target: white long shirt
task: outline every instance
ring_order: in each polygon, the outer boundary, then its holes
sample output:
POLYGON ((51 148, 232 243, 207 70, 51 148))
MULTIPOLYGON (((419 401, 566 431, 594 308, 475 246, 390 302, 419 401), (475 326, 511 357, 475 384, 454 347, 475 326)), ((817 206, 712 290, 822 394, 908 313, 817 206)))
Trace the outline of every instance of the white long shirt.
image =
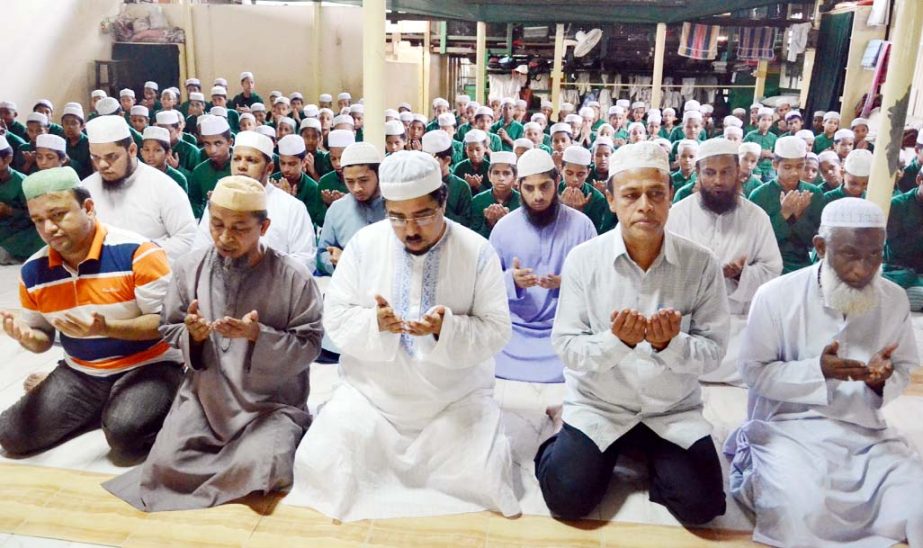
POLYGON ((573 249, 564 263, 557 313, 552 333, 552 344, 564 363, 566 391, 563 414, 564 421, 588 435, 602 451, 640 422, 644 423, 663 438, 685 448, 711 433, 712 427, 703 417, 701 394, 698 377, 717 368, 725 352, 729 321, 728 306, 721 268, 710 251, 684 238, 665 232, 661 252, 647 271, 643 271, 628 255, 619 227, 573 249), (682 331, 660 352, 654 351, 649 343, 641 342, 631 349, 611 332, 611 313, 631 307, 648 316, 667 306, 682 313, 682 331))
POLYGON ((102 221, 113 226, 134 232, 151 240, 165 250, 171 262, 189 251, 196 233, 196 224, 188 197, 178 185, 166 174, 139 161, 136 170, 118 187, 106 186, 98 172, 84 179, 80 184, 90 192, 98 218, 102 221))
MULTIPOLYGON (((261 241, 273 249, 289 256, 305 266, 312 274, 315 270, 315 255, 316 245, 312 222, 305 206, 300 200, 268 183, 265 187, 267 195, 267 210, 270 221, 270 226, 261 241)), ((209 210, 206 205, 192 248, 195 250, 214 245, 209 228, 210 220, 209 210)))
POLYGON ((762 284, 780 275, 783 265, 781 256, 768 215, 760 207, 745 199, 739 197, 737 206, 733 210, 719 215, 704 207, 700 193, 695 193, 670 207, 667 230, 691 240, 711 250, 717 257, 720 265, 728 264, 742 256, 746 257, 745 265, 738 280, 724 278, 731 314, 746 314, 753 296, 762 284))

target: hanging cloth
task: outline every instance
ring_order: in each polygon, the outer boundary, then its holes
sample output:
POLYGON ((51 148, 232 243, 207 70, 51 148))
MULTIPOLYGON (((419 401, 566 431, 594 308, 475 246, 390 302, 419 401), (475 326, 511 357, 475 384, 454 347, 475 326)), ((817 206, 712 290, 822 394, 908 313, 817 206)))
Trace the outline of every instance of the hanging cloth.
POLYGON ((811 23, 796 24, 791 26, 787 34, 788 38, 788 53, 787 58, 788 62, 796 62, 798 54, 805 52, 808 40, 808 35, 811 28, 811 23))
POLYGON ((771 60, 775 57, 774 50, 774 45, 777 32, 775 28, 761 27, 756 27, 746 28, 739 28, 739 41, 737 55, 738 59, 743 60, 771 60))
POLYGON ((708 25, 683 23, 678 51, 678 55, 698 60, 714 60, 717 56, 717 52, 718 40, 720 32, 720 26, 714 25, 708 25))

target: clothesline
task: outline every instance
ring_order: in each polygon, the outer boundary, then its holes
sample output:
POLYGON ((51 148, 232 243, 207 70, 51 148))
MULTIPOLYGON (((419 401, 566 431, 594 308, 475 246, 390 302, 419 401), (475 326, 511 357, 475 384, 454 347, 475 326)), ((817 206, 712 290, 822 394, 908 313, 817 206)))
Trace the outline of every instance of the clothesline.
MULTIPOLYGON (((580 82, 566 83, 562 82, 561 86, 566 87, 583 86, 587 86, 595 88, 601 87, 622 88, 652 88, 652 85, 640 84, 625 84, 603 83, 588 83, 580 82)), ((666 84, 659 86, 663 88, 707 88, 711 89, 718 88, 755 88, 755 85, 745 85, 733 84, 729 85, 719 84, 692 84, 688 85, 672 84, 666 84)))

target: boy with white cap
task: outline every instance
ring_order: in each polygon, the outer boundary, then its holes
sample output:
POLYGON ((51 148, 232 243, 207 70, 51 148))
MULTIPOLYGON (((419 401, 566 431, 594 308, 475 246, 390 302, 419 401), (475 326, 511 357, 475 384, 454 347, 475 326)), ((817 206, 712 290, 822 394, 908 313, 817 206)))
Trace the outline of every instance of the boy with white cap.
POLYGON ((407 145, 407 140, 406 129, 403 123, 398 120, 386 121, 384 128, 385 138, 385 148, 386 156, 400 150, 405 150, 407 145))
POLYGON ((14 264, 20 261, 24 261, 44 245, 29 217, 26 201, 22 188, 22 183, 26 176, 11 167, 14 153, 5 136, 0 135, 0 264, 14 264))
POLYGON ((246 71, 240 74, 240 83, 242 91, 233 98, 230 103, 230 109, 236 110, 242 112, 247 111, 253 103, 264 103, 262 98, 255 90, 255 80, 252 72, 246 71))
POLYGON ((448 112, 440 114, 437 120, 437 128, 446 133, 451 138, 452 152, 452 165, 449 167, 453 167, 465 159, 465 153, 464 144, 455 138, 456 133, 455 128, 456 120, 455 116, 448 112))
POLYGON ((230 157, 230 151, 232 140, 230 128, 226 119, 217 116, 205 115, 199 127, 199 135, 202 148, 207 158, 197 165, 188 179, 189 187, 189 199, 196 219, 201 218, 207 202, 209 192, 213 190, 220 179, 231 174, 230 157))
POLYGON ((333 105, 332 106, 333 99, 332 95, 327 93, 321 93, 318 98, 318 107, 321 109, 325 108, 330 109, 333 105))
POLYGON ((161 109, 161 105, 158 99, 159 85, 153 81, 146 81, 143 87, 141 101, 138 103, 146 107, 153 113, 161 109))
POLYGON ((648 459, 650 500, 663 505, 684 525, 703 524, 724 513, 726 506, 720 462, 711 436, 712 426, 703 416, 699 376, 717 368, 725 352, 728 326, 728 305, 721 268, 711 251, 665 230, 671 197, 668 157, 657 143, 645 142, 620 147, 613 156, 607 199, 619 219, 618 228, 574 248, 564 261, 557 313, 551 335, 552 346, 562 358, 567 395, 563 409, 549 408, 557 433, 540 447, 535 458, 537 479, 548 507, 558 518, 577 519, 592 513, 606 494, 615 464, 626 449, 640 449, 648 459))
POLYGON ((820 177, 819 156, 810 151, 806 156, 806 161, 802 173, 801 180, 818 187, 824 180, 820 177))
POLYGON ((196 168, 202 161, 199 149, 185 140, 181 138, 183 133, 181 127, 181 115, 178 110, 170 110, 168 111, 161 111, 156 114, 156 122, 157 126, 168 130, 170 137, 172 151, 177 155, 178 163, 176 167, 180 168, 184 175, 189 177, 196 168))
POLYGON ((148 108, 142 105, 136 105, 131 107, 131 109, 128 113, 129 121, 131 128, 138 133, 143 133, 144 129, 150 124, 150 114, 148 108))
POLYGON ((84 131, 85 125, 85 117, 82 108, 67 106, 62 113, 62 126, 64 130, 64 137, 67 143, 67 155, 70 159, 73 167, 81 178, 85 178, 93 172, 93 166, 90 157, 88 140, 84 131))
POLYGON ((488 150, 487 135, 484 131, 475 128, 470 130, 465 134, 464 141, 465 150, 467 158, 455 166, 453 174, 464 180, 470 187, 473 194, 489 189, 490 185, 488 174, 490 162, 485 156, 488 150))
POLYGON ((33 107, 33 112, 44 114, 47 118, 49 122, 49 133, 63 137, 63 129, 61 126, 54 122, 54 110, 53 103, 47 99, 40 99, 33 107))
POLYGON ((678 165, 679 145, 680 141, 693 141, 698 142, 704 139, 702 136, 702 127, 703 119, 701 113, 695 110, 684 112, 682 126, 674 129, 671 139, 673 143, 671 150, 670 159, 671 165, 678 165), (678 132, 682 136, 678 139, 674 139, 678 132))
POLYGON ((438 119, 441 114, 450 113, 450 105, 447 100, 441 97, 438 97, 433 100, 432 107, 433 117, 426 127, 426 132, 439 128, 438 119))
POLYGON ((854 149, 867 150, 874 153, 874 144, 870 143, 867 139, 869 131, 869 121, 864 118, 858 117, 853 119, 850 125, 851 130, 854 132, 854 149))
POLYGON ((920 175, 923 164, 923 131, 918 130, 917 137, 914 150, 915 154, 912 160, 903 170, 903 172, 897 184, 897 188, 902 192, 906 192, 916 189, 921 181, 920 175))
POLYGON ((587 182, 592 161, 592 154, 588 149, 577 145, 571 145, 565 149, 562 155, 562 166, 558 188, 561 202, 565 205, 581 212, 589 218, 598 233, 602 233, 607 223, 609 211, 604 195, 597 190, 591 183, 587 182))
POLYGON ((834 135, 834 144, 833 149, 837 154, 842 162, 845 162, 847 155, 853 150, 855 141, 855 136, 852 130, 843 128, 845 129, 839 129, 834 135))
POLYGON ((523 132, 523 128, 522 124, 514 119, 513 116, 515 101, 510 98, 505 98, 501 100, 500 113, 500 119, 490 127, 490 132, 496 134, 502 142, 501 146, 503 151, 513 151, 513 145, 514 141, 522 136, 523 132))
POLYGON ((448 219, 467 227, 471 225, 471 215, 472 189, 465 181, 451 172, 454 156, 453 141, 445 131, 437 130, 424 134, 422 141, 422 151, 433 155, 440 165, 443 181, 448 190, 445 214, 448 219))
POLYGON ((492 188, 479 193, 471 199, 471 229, 488 239, 493 228, 502 217, 520 207, 521 201, 520 194, 515 188, 517 181, 517 159, 514 153, 501 151, 494 154, 493 160, 488 171, 488 177, 492 188))
POLYGON ((823 115, 823 133, 817 133, 813 148, 813 152, 819 154, 824 151, 833 147, 835 134, 840 129, 839 126, 841 117, 839 113, 834 111, 829 111, 823 115))
POLYGON ((776 141, 772 168, 778 173, 777 178, 764 183, 749 196, 751 201, 762 208, 769 216, 784 263, 783 274, 811 265, 810 252, 813 246, 813 237, 817 233, 824 204, 823 194, 819 188, 800 180, 807 152, 805 142, 796 136, 781 137, 776 141))
POLYGON ((169 160, 173 153, 170 138, 170 132, 165 128, 153 126, 144 129, 142 137, 142 147, 140 153, 142 160, 148 165, 163 172, 172 179, 188 194, 188 181, 186 174, 171 166, 169 160))
POLYGON ((139 161, 137 147, 133 141, 127 124, 122 116, 99 116, 87 124, 87 133, 90 145, 90 153, 97 171, 82 181, 81 185, 90 192, 94 200, 96 213, 100 220, 114 226, 133 231, 153 241, 165 250, 172 262, 189 250, 195 235, 195 219, 186 193, 161 171, 139 161))
POLYGON ((325 332, 342 351, 339 367, 341 381, 302 441, 295 459, 295 484, 287 502, 307 505, 341 521, 427 514, 437 507, 440 514, 494 509, 506 516, 518 515, 520 507, 513 489, 511 449, 503 430, 499 405, 493 398, 494 374, 493 358, 510 337, 510 320, 501 269, 495 252, 483 237, 443 217, 447 193, 437 160, 420 151, 400 151, 383 159, 379 173, 389 221, 376 223, 357 232, 344 251, 325 294, 325 332))
MULTIPOLYGON (((540 148, 551 154, 551 136, 545 133, 541 123, 537 121, 530 121, 523 125, 523 137, 531 141, 535 148, 540 148)), ((537 116, 541 116, 539 113, 537 116)), ((532 117, 538 119, 534 116, 532 117)))
POLYGON ((34 154, 36 171, 67 166, 74 167, 69 160, 66 151, 66 140, 56 135, 48 134, 42 134, 37 137, 34 154))
POLYGON ((689 184, 694 184, 696 180, 697 174, 695 167, 698 159, 699 145, 698 141, 686 139, 679 141, 676 145, 678 169, 671 174, 671 183, 675 194, 689 184))
MULTIPOLYGON (((136 95, 133 89, 125 88, 120 90, 118 100, 120 106, 123 113, 130 113, 131 109, 136 103, 136 95)), ((98 101, 94 105, 94 117, 101 115, 96 109, 98 101)))
POLYGON ((319 274, 332 275, 347 244, 360 229, 384 219, 385 215, 384 203, 379 188, 378 170, 382 159, 376 147, 368 143, 352 143, 342 153, 341 164, 344 178, 349 194, 331 204, 324 219, 323 228, 319 237, 317 253, 317 267, 319 274))
POLYGON ((818 186, 822 192, 828 192, 840 187, 843 182, 842 163, 836 152, 828 149, 817 155, 818 159, 819 171, 821 178, 821 184, 818 186))
POLYGON ((865 150, 852 150, 843 162, 844 182, 837 188, 824 193, 825 204, 847 197, 865 198, 871 171, 872 159, 872 152, 865 150))
POLYGON ((321 123, 318 118, 305 117, 302 121, 299 128, 299 132, 305 144, 306 154, 305 172, 312 178, 318 181, 322 176, 327 174, 333 169, 329 159, 329 153, 322 149, 323 137, 323 131, 321 123))
POLYGON ((338 108, 341 109, 351 106, 352 98, 350 93, 345 91, 338 94, 337 99, 338 108))
POLYGON ((28 115, 26 119, 26 123, 28 142, 18 147, 15 152, 13 162, 13 168, 25 175, 30 174, 36 170, 35 161, 35 145, 37 137, 40 135, 49 133, 49 125, 48 118, 43 114, 37 112, 33 112, 28 115))
POLYGON ((489 107, 479 107, 475 114, 473 129, 478 129, 485 133, 486 141, 489 151, 503 150, 504 142, 497 134, 493 133, 492 129, 494 117, 494 111, 489 107))
POLYGON ((5 125, 8 132, 14 135, 18 139, 22 141, 29 141, 26 126, 17 120, 18 110, 16 103, 9 101, 0 101, 0 119, 5 125))
POLYGON ((777 135, 770 131, 773 120, 773 111, 769 108, 764 107, 759 109, 757 117, 757 125, 756 129, 746 134, 744 138, 744 142, 753 142, 759 144, 762 150, 759 163, 754 174, 760 177, 764 182, 772 179, 775 175, 772 168, 773 158, 775 143, 778 138, 777 135))
POLYGON ((271 174, 269 182, 284 191, 298 198, 304 204, 308 211, 316 232, 322 225, 324 221, 325 209, 318 184, 306 171, 309 162, 308 155, 304 140, 296 135, 286 135, 277 143, 279 171, 271 174))
POLYGON ((355 135, 351 130, 335 129, 328 134, 328 158, 333 169, 321 177, 318 184, 325 207, 329 207, 332 203, 346 195, 349 191, 342 179, 342 168, 340 160, 345 149, 355 142, 355 135))
POLYGON ((209 112, 215 107, 220 107, 225 109, 226 118, 228 122, 231 131, 236 133, 239 129, 239 112, 234 108, 229 106, 227 95, 227 89, 221 86, 214 86, 211 90, 211 106, 209 112))
POLYGON ((575 246, 596 236, 597 232, 589 218, 573 209, 561 205, 555 195, 557 171, 549 153, 534 148, 522 156, 517 163, 517 177, 521 191, 522 207, 498 220, 490 236, 491 244, 497 252, 503 269, 512 323, 512 337, 502 351, 496 355, 496 375, 501 378, 529 382, 562 383, 563 364, 551 346, 550 336, 559 294, 562 267, 566 256, 575 246))
POLYGON ((190 115, 189 110, 189 106, 191 99, 193 93, 202 93, 202 82, 197 78, 187 78, 184 84, 187 96, 187 100, 180 104, 179 109, 185 118, 190 115))
POLYGON ((662 126, 658 134, 659 137, 666 139, 670 139, 677 119, 676 109, 669 107, 662 110, 662 126))

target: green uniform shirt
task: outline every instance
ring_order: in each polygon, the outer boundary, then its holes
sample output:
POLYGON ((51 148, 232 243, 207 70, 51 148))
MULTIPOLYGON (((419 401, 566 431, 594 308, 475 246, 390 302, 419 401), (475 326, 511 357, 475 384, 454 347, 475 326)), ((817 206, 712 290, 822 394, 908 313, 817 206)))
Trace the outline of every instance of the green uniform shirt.
POLYGON ((671 173, 671 181, 675 192, 687 185, 696 181, 697 177, 697 172, 693 170, 688 176, 684 176, 681 169, 671 173))
POLYGON ((469 159, 465 159, 454 167, 453 174, 455 175, 464 181, 466 175, 482 175, 482 180, 481 185, 478 190, 478 193, 492 188, 488 175, 490 164, 489 160, 486 157, 476 170, 469 159))
POLYGON ((75 169, 81 179, 86 178, 94 172, 89 150, 89 141, 85 134, 80 134, 76 144, 72 144, 68 138, 66 144, 66 152, 72 163, 76 166, 75 169))
POLYGON ((670 140, 672 133, 673 129, 675 129, 675 125, 673 128, 669 128, 669 129, 662 125, 658 133, 658 137, 670 140))
POLYGON ((190 133, 184 132, 181 135, 182 140, 196 147, 197 147, 198 143, 196 137, 190 133))
POLYGON ((676 190, 673 200, 674 204, 682 200, 691 195, 695 192, 695 181, 687 184, 676 190))
POLYGON ((8 131, 5 135, 7 141, 11 148, 14 152, 21 146, 27 143, 28 141, 23 139, 17 135, 8 131))
POLYGON ((334 170, 329 158, 329 152, 317 149, 314 153, 314 166, 319 178, 334 170))
MULTIPOLYGON (((326 208, 321 197, 320 190, 317 182, 305 173, 302 173, 300 179, 297 184, 297 188, 295 196, 304 204, 315 228, 322 226, 325 216, 326 208)), ((284 177, 281 172, 276 172, 271 175, 272 179, 280 180, 284 177)))
POLYGON ((749 179, 743 183, 742 188, 742 192, 743 196, 749 198, 753 191, 760 187, 764 183, 761 179, 755 176, 751 175, 749 179))
POLYGON ((171 166, 167 165, 166 168, 165 173, 172 179, 182 188, 184 192, 189 193, 188 182, 187 177, 183 173, 176 169, 171 166))
POLYGON ((461 162, 465 159, 465 153, 464 144, 461 142, 453 139, 452 144, 452 165, 453 167, 461 162))
POLYGON ((470 123, 467 122, 458 126, 457 126, 455 138, 456 139, 463 142, 464 136, 472 127, 470 123))
MULTIPOLYGON (((497 134, 500 129, 505 129, 509 138, 515 141, 517 139, 521 138, 524 132, 523 125, 513 119, 507 124, 502 119, 492 125, 490 129, 491 134, 497 134)), ((499 138, 499 134, 496 138, 500 139, 502 150, 507 151, 513 151, 513 146, 499 138)))
POLYGON ((501 203, 497 201, 491 189, 479 193, 471 199, 471 223, 470 228, 488 239, 493 227, 488 224, 484 216, 484 210, 492 204, 497 203, 507 208, 512 212, 521 206, 521 196, 516 190, 512 190, 510 195, 505 202, 501 203))
POLYGON ((15 135, 24 142, 28 142, 29 140, 26 125, 15 119, 12 124, 7 128, 9 133, 15 135))
POLYGON ((488 148, 492 151, 499 151, 503 150, 503 143, 499 136, 494 133, 489 132, 487 133, 489 140, 489 146, 488 148))
POLYGON ((323 176, 318 182, 318 186, 321 191, 326 190, 335 190, 345 194, 350 192, 349 191, 339 174, 335 171, 331 171, 323 176))
POLYGON ((206 206, 209 192, 213 190, 220 179, 231 174, 231 163, 229 158, 224 166, 220 168, 216 168, 210 160, 207 159, 199 164, 192 170, 192 178, 188 181, 189 197, 195 218, 200 220, 206 206))
POLYGON ((34 148, 31 142, 27 142, 16 149, 14 153, 12 164, 12 168, 25 175, 29 175, 37 170, 37 165, 35 161, 33 161, 31 166, 27 169, 25 165, 25 152, 34 152, 34 148))
POLYGON ((10 206, 12 210, 11 215, 0 218, 0 248, 4 249, 17 260, 24 261, 45 245, 38 234, 28 212, 26 200, 22 189, 22 185, 25 175, 15 170, 9 169, 10 177, 6 182, 0 182, 0 202, 10 206))
POLYGON ((813 248, 813 236, 817 234, 824 202, 823 194, 818 188, 803 182, 799 182, 797 190, 812 192, 813 196, 809 206, 798 220, 791 222, 783 217, 781 210, 781 199, 782 187, 774 178, 760 186, 749 197, 751 201, 762 208, 769 216, 779 246, 783 261, 783 273, 791 272, 811 264, 810 252, 813 248))
MULTIPOLYGON (((774 147, 778 136, 770 132, 762 135, 758 130, 747 133, 742 142, 751 142, 759 144, 764 151, 774 151, 774 147)), ((772 160, 768 158, 761 158, 755 168, 753 174, 759 176, 771 174, 772 170, 772 160)))
POLYGON ((176 153, 179 159, 179 166, 187 171, 192 172, 200 165, 205 158, 200 149, 184 140, 178 140, 172 147, 172 151, 176 153))
POLYGON ((129 125, 129 131, 132 138, 137 147, 138 151, 138 155, 140 158, 140 151, 142 147, 143 141, 143 135, 139 132, 129 125))
POLYGON ((832 136, 828 137, 825 133, 821 133, 815 137, 812 151, 817 154, 832 148, 834 143, 832 136))
MULTIPOLYGON (((674 143, 686 139, 685 134, 682 126, 675 126, 672 131, 670 135, 669 140, 674 143)), ((703 128, 700 132, 697 140, 701 142, 702 141, 707 140, 707 131, 703 128)), ((627 129, 625 138, 627 139, 627 129)))
POLYGON ((49 133, 64 138, 65 136, 63 127, 57 123, 51 122, 49 128, 49 133))
MULTIPOLYGON (((582 211, 592 222, 598 233, 602 233, 608 223, 607 216, 610 210, 605 196, 589 183, 585 182, 581 187, 581 191, 585 198, 589 195, 589 201, 584 207, 582 211)), ((558 189, 559 196, 564 191, 567 183, 561 182, 558 189)))
POLYGON ((471 224, 472 210, 471 211, 472 196, 470 187, 465 180, 450 173, 447 176, 443 177, 443 181, 447 186, 448 193, 446 207, 446 217, 465 226, 470 228, 471 224))
POLYGON ((601 119, 599 119, 595 121, 591 127, 592 132, 597 132, 599 128, 600 127, 606 123, 607 122, 601 119))
POLYGON ((917 188, 916 179, 917 175, 920 173, 921 167, 918 157, 915 156, 908 166, 906 167, 902 176, 898 181, 897 186, 902 192, 907 192, 917 188))
POLYGON ((885 276, 906 288, 920 284, 916 277, 923 271, 923 238, 919 237, 923 229, 923 207, 918 196, 920 189, 915 188, 907 192, 898 195, 892 198, 887 227, 887 239, 885 265, 885 276), (889 275, 889 271, 902 270, 910 269, 905 280, 889 275))
MULTIPOLYGON (((849 197, 846 193, 844 189, 844 185, 837 188, 824 193, 825 205, 842 198, 849 197)), ((862 192, 861 198, 865 199, 866 194, 862 192)))
MULTIPOLYGON (((228 104, 228 110, 236 109, 241 106, 251 107, 255 103, 265 103, 260 95, 255 92, 251 92, 251 96, 247 97, 242 92, 233 97, 233 98, 228 104)), ((267 105, 270 109, 272 105, 267 105)))
POLYGON ((550 155, 552 140, 550 135, 546 133, 546 134, 543 135, 543 139, 542 146, 546 147, 550 155))

